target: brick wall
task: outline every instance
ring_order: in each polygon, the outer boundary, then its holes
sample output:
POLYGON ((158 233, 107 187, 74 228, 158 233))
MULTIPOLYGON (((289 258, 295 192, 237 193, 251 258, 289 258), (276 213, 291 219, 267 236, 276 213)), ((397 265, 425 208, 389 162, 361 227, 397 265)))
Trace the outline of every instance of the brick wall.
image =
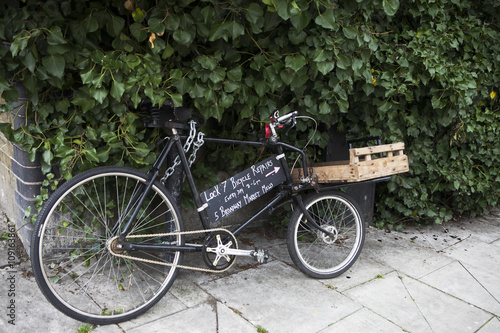
MULTIPOLYGON (((16 145, 9 142, 0 132, 0 207, 6 214, 10 221, 15 223, 17 227, 19 237, 23 243, 28 253, 30 241, 33 225, 27 222, 24 217, 26 209, 31 206, 32 211, 35 211, 34 200, 39 193, 43 177, 40 168, 40 163, 38 159, 33 163, 29 160, 26 152, 16 145)), ((24 102, 24 96, 23 91, 19 91, 20 97, 18 104, 19 108, 10 113, 0 113, 0 123, 10 122, 14 129, 27 124, 26 113, 26 109, 22 105, 24 102)))

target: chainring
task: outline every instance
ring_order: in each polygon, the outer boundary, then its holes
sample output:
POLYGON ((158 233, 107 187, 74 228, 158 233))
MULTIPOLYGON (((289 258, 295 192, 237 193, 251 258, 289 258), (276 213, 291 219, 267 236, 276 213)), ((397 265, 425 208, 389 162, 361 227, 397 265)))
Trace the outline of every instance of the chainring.
POLYGON ((234 249, 238 249, 237 241, 232 233, 225 231, 218 231, 216 232, 212 232, 206 239, 203 246, 202 255, 204 261, 209 269, 219 271, 228 269, 236 260, 236 255, 229 255, 225 254, 225 250, 229 248, 234 249))

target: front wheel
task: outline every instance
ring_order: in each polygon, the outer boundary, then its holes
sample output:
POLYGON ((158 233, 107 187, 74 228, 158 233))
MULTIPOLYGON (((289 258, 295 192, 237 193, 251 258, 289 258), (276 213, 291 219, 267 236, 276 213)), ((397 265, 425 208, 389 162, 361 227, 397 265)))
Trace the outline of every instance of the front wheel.
MULTIPOLYGON (((49 199, 40 213, 33 232, 31 254, 33 271, 38 284, 43 293, 54 306, 67 315, 78 320, 95 324, 109 324, 128 320, 144 312, 160 300, 175 280, 182 256, 180 252, 163 252, 123 251, 119 253, 136 259, 119 257, 109 250, 110 243, 121 231, 138 201, 138 193, 142 193, 149 177, 135 170, 121 167, 102 167, 83 172, 62 185, 49 199)), ((131 241, 147 244, 168 243, 172 245, 183 245, 183 239, 179 232, 183 231, 181 216, 170 195, 161 183, 155 182, 140 209, 129 236, 136 236, 131 241), (178 233, 174 235, 154 236, 167 233, 178 233)))
POLYGON ((350 268, 357 259, 363 247, 365 235, 365 226, 357 206, 354 201, 344 193, 339 191, 334 191, 323 193, 315 193, 307 197, 304 201, 304 205, 312 218, 324 229, 335 235, 329 236, 317 229, 309 223, 300 209, 296 209, 291 217, 287 232, 287 244, 289 253, 294 264, 307 275, 316 278, 332 278, 340 275, 350 268))

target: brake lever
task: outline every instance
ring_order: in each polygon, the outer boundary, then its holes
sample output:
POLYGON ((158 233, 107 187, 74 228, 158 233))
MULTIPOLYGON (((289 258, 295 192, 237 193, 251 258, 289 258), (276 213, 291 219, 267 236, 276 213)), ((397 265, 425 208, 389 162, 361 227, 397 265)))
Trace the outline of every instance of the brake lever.
POLYGON ((292 124, 288 129, 286 133, 287 138, 288 136, 288 134, 291 129, 296 126, 296 119, 297 118, 293 117, 291 118, 292 124))

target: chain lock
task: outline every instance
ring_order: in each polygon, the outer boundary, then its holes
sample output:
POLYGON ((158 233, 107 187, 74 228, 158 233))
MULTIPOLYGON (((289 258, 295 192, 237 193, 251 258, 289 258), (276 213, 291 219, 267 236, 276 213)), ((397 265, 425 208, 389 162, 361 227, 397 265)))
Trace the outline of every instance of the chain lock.
MULTIPOLYGON (((203 146, 204 142, 204 132, 199 131, 197 136, 196 134, 196 122, 192 120, 188 123, 190 123, 190 132, 188 137, 183 147, 184 152, 187 154, 193 144, 193 150, 191 154, 187 160, 190 168, 196 159, 196 155, 201 146, 203 146), (195 143, 195 137, 197 140, 195 143)), ((174 172, 176 167, 181 164, 180 157, 178 154, 175 159, 173 165, 168 168, 165 173, 161 180, 164 185, 166 181, 174 172)))

